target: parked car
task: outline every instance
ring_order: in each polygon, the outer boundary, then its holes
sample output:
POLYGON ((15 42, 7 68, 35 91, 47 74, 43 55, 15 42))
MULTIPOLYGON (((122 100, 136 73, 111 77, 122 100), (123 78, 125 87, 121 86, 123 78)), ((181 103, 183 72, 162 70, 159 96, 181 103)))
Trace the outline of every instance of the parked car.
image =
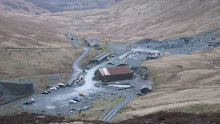
POLYGON ((77 108, 73 108, 70 110, 74 110, 79 111, 81 110, 77 108))
POLYGON ((144 95, 140 92, 138 93, 137 94, 137 95, 142 96, 144 95))
POLYGON ((59 83, 58 86, 62 88, 63 88, 67 87, 62 83, 59 83))
POLYGON ((26 105, 29 105, 33 103, 34 102, 36 101, 32 98, 29 99, 22 104, 26 105))
POLYGON ((71 83, 67 83, 66 86, 71 87, 71 83))
POLYGON ((51 87, 50 90, 57 90, 57 88, 55 87, 51 87))
POLYGON ((48 91, 44 91, 40 94, 49 94, 49 92, 48 91))
POLYGON ((48 93, 51 93, 51 90, 47 90, 48 93))
POLYGON ((76 104, 78 102, 74 100, 69 100, 69 103, 76 104))
POLYGON ((74 96, 72 100, 74 100, 78 102, 79 102, 81 101, 81 97, 75 96, 75 98, 74 96))
POLYGON ((60 88, 59 85, 55 85, 54 88, 55 86, 58 90, 60 88))
POLYGON ((86 110, 90 108, 90 106, 86 106, 82 108, 82 110, 86 110))
POLYGON ((86 94, 80 93, 78 94, 81 96, 86 96, 86 94))

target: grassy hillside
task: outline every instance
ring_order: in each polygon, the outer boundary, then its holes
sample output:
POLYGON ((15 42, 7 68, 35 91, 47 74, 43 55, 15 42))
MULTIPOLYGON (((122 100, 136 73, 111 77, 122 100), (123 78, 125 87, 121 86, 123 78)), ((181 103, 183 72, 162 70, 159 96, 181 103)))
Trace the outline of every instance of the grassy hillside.
POLYGON ((72 46, 71 41, 66 39, 64 32, 60 32, 41 24, 35 23, 28 21, 26 17, 22 16, 19 18, 12 18, 0 15, 0 59, 1 57, 0 66, 0 79, 2 80, 13 79, 19 77, 24 77, 31 76, 52 74, 63 73, 71 73, 72 69, 72 63, 75 58, 81 54, 82 50, 72 46))
POLYGON ((120 0, 115 4, 108 9, 98 10, 83 11, 75 12, 70 12, 62 13, 63 18, 69 18, 69 20, 74 20, 74 25, 71 25, 74 30, 72 32, 78 35, 85 36, 94 36, 106 41, 111 40, 124 42, 127 41, 136 41, 146 37, 160 40, 173 37, 192 36, 207 30, 212 29, 218 28, 220 24, 220 1, 216 0, 208 1, 210 0, 155 0, 120 0))
POLYGON ((154 91, 147 95, 142 97, 138 97, 127 105, 122 111, 122 112, 116 120, 126 119, 138 115, 144 115, 157 112, 166 110, 171 111, 177 111, 194 113, 207 112, 220 112, 219 106, 220 104, 220 68, 220 47, 218 47, 213 50, 201 50, 194 53, 190 55, 166 55, 156 60, 146 61, 142 65, 149 68, 150 77, 154 82, 154 91))
POLYGON ((18 12, 26 14, 34 14, 38 15, 43 13, 50 12, 47 10, 43 10, 45 9, 40 8, 29 2, 27 2, 23 0, 0 0, 0 8, 1 12, 18 12))

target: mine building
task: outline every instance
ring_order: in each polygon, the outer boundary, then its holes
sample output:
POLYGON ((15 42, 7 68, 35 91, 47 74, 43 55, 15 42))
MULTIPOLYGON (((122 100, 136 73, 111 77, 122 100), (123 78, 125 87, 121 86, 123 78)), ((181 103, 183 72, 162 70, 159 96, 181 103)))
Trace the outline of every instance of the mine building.
POLYGON ((108 82, 120 80, 128 80, 133 78, 133 73, 129 67, 127 66, 121 66, 117 67, 103 68, 98 69, 95 73, 95 79, 100 80, 105 83, 108 82))
POLYGON ((96 45, 98 45, 99 41, 97 39, 91 38, 86 38, 85 40, 85 44, 90 47, 92 47, 96 45))
POLYGON ((106 58, 111 55, 109 54, 111 53, 102 53, 98 55, 91 59, 90 62, 92 64, 98 64, 108 59, 106 58))
POLYGON ((153 90, 153 86, 149 84, 145 84, 147 85, 143 85, 141 88, 141 93, 145 94, 152 91, 153 90))

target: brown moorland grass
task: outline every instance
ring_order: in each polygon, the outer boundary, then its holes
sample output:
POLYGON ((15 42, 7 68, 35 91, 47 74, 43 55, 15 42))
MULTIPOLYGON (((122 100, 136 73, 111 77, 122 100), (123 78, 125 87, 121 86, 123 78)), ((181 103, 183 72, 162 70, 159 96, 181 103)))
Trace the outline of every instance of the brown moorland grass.
POLYGON ((64 32, 58 31, 53 29, 48 26, 28 21, 28 17, 22 15, 18 18, 13 18, 6 16, 0 15, 0 57, 2 61, 0 61, 0 79, 3 80, 13 79, 21 77, 28 77, 32 76, 53 74, 66 73, 72 73, 72 63, 76 57, 78 57, 82 53, 81 49, 73 46, 70 40, 66 39, 64 32))
MULTIPOLYGON (((174 37, 178 37, 193 36, 202 32, 212 29, 219 28, 220 23, 220 18, 219 14, 220 10, 220 1, 216 0, 209 1, 207 0, 200 1, 198 0, 165 0, 161 1, 149 0, 148 1, 142 0, 121 0, 111 7, 107 9, 97 10, 99 9, 85 11, 71 12, 67 12, 57 13, 45 15, 50 17, 51 19, 56 18, 61 20, 61 16, 68 26, 66 26, 67 30, 72 29, 71 32, 77 35, 82 36, 92 36, 104 41, 108 41, 125 42, 129 41, 134 42, 143 38, 153 38, 158 40, 162 40, 168 38, 174 37), (73 21, 73 24, 71 25, 70 21, 73 21), (84 29, 80 30, 80 27, 84 29)), ((47 20, 41 20, 43 24, 47 20)))
POLYGON ((220 90, 219 86, 220 78, 220 69, 214 67, 213 61, 219 64, 220 52, 220 46, 212 50, 201 50, 196 52, 189 55, 165 55, 157 60, 147 61, 143 63, 143 66, 148 67, 150 75, 150 79, 154 80, 154 91, 142 97, 138 97, 127 105, 116 119, 117 121, 121 120, 125 120, 134 116, 140 116, 153 113, 160 111, 167 111, 167 110, 187 112, 194 112, 198 113, 203 112, 214 112, 219 111, 218 107, 220 103, 220 90), (197 110, 187 111, 190 106, 195 109, 198 108, 197 110), (205 109, 207 105, 210 109, 205 109))

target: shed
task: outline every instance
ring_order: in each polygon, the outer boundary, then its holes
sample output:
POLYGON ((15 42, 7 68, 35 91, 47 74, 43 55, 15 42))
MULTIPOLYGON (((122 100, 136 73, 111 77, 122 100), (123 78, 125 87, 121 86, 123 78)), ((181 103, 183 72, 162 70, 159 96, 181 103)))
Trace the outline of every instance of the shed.
POLYGON ((92 47, 98 44, 98 40, 93 38, 86 38, 85 40, 85 44, 90 47, 92 47))
POLYGON ((141 88, 141 93, 145 94, 152 91, 153 90, 153 86, 149 84, 145 84, 147 85, 143 85, 141 88))
POLYGON ((125 80, 132 79, 133 75, 133 73, 129 67, 127 66, 120 66, 118 67, 102 68, 98 69, 95 73, 95 79, 100 80, 103 82, 108 82, 120 80, 125 80))
POLYGON ((97 64, 105 60, 106 58, 107 60, 107 57, 111 54, 109 53, 102 53, 96 56, 90 60, 90 63, 97 64))

